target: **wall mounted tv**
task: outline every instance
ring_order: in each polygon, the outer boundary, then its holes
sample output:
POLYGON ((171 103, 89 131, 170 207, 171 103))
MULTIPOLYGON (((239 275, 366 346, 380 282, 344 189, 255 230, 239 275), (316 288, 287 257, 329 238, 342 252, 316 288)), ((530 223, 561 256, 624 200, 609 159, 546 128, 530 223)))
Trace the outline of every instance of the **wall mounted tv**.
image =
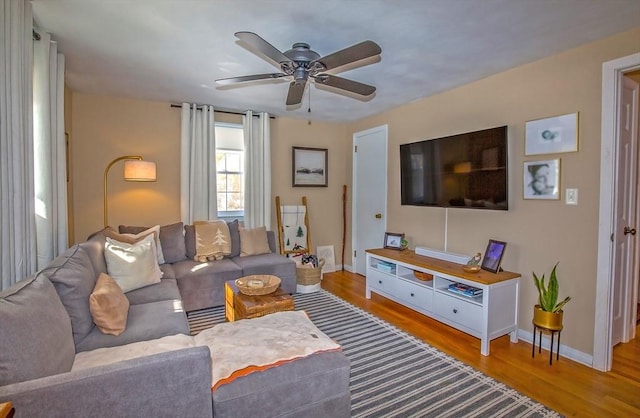
POLYGON ((507 126, 493 128, 434 139, 400 145, 401 187, 401 205, 456 207, 480 209, 508 210, 508 179, 507 126))

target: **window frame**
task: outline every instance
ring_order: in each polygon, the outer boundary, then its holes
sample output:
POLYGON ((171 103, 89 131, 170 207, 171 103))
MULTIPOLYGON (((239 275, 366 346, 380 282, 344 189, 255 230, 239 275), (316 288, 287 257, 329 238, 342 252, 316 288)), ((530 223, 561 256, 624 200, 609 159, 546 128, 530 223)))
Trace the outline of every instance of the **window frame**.
MULTIPOLYGON (((216 158, 218 152, 239 152, 241 155, 241 171, 220 171, 216 164, 216 185, 218 181, 218 175, 222 174, 226 175, 228 174, 235 175, 240 174, 242 180, 241 191, 243 198, 243 210, 231 210, 223 211, 218 209, 218 218, 225 219, 235 219, 242 220, 244 217, 244 177, 246 172, 244 169, 244 151, 245 153, 244 146, 240 149, 224 147, 218 148, 216 140, 216 146, 214 158, 216 158)), ((239 124, 220 122, 215 122, 213 127, 223 127, 244 130, 243 124, 239 124)), ((226 191, 222 192, 217 190, 215 194, 224 193, 230 193, 226 191)), ((216 203, 217 201, 217 195, 216 197, 216 203)))

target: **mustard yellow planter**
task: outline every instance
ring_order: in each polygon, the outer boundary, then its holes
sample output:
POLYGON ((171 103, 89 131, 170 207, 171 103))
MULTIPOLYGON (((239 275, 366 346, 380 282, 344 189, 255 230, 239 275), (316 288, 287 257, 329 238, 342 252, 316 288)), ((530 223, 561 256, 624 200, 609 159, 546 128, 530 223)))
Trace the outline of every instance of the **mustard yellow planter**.
POLYGON ((540 307, 540 305, 534 305, 534 312, 533 323, 537 326, 549 330, 561 330, 563 327, 563 311, 553 312, 543 311, 540 307))

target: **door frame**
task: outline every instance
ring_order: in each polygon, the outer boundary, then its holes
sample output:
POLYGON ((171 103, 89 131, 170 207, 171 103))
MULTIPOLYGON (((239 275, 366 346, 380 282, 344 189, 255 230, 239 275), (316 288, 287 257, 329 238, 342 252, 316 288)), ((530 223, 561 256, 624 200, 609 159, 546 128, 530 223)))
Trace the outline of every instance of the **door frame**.
POLYGON ((357 174, 357 154, 355 150, 357 140, 361 137, 380 131, 384 133, 385 139, 385 165, 384 170, 386 174, 383 191, 385 203, 382 214, 383 221, 386 228, 386 218, 388 197, 387 193, 388 187, 388 125, 384 124, 379 126, 361 131, 355 132, 352 137, 352 210, 352 229, 351 234, 352 240, 351 244, 352 254, 352 272, 356 273, 357 269, 356 258, 353 257, 353 252, 357 247, 358 238, 357 231, 357 220, 358 216, 357 199, 356 199, 358 187, 357 174))
POLYGON ((620 83, 623 73, 635 70, 640 68, 640 52, 628 56, 603 63, 602 91, 600 190, 597 266, 596 287, 595 324, 594 332, 593 368, 603 371, 611 370, 613 349, 612 344, 612 330, 613 306, 612 302, 613 270, 613 244, 610 238, 615 226, 614 212, 615 192, 615 179, 617 167, 617 119, 620 83))

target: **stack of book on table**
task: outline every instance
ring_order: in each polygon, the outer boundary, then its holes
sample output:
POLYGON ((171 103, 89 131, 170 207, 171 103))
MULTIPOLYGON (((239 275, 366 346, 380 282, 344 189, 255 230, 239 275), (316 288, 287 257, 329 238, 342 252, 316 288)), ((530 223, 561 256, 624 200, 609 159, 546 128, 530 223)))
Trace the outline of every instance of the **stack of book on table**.
POLYGON ((380 270, 391 273, 395 271, 395 264, 379 260, 377 263, 377 268, 380 270))
POLYGON ((465 284, 459 283, 453 283, 449 285, 448 290, 451 292, 462 295, 468 297, 474 297, 482 295, 482 289, 473 287, 465 284))

